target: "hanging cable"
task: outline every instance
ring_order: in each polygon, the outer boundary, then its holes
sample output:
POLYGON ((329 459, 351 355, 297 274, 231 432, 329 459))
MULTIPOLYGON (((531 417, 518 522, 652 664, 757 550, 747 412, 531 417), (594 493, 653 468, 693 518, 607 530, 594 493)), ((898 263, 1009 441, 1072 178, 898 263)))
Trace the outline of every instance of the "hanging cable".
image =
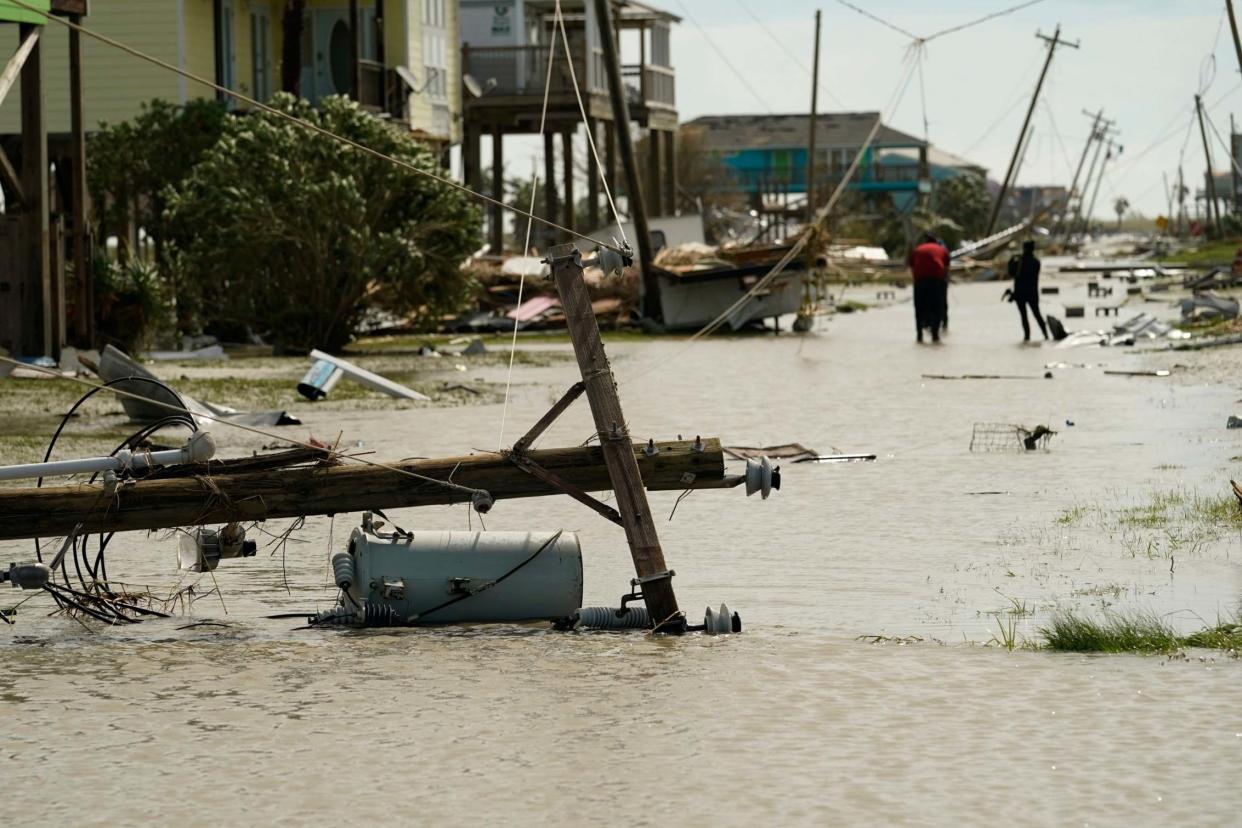
POLYGON ((882 18, 846 0, 836 0, 839 4, 856 12, 902 35, 911 40, 919 41, 921 38, 905 29, 882 18))
POLYGON ((755 90, 737 67, 694 18, 681 0, 676 0, 677 4, 681 8, 683 15, 699 32, 705 41, 739 82, 759 104, 768 115, 774 114, 766 99, 755 90))
MULTIPOLYGON (((499 449, 505 449, 504 436, 516 349, 516 343, 520 322, 517 314, 515 313, 501 421, 499 439, 499 449)), ((556 53, 555 45, 549 44, 547 65, 540 120, 539 135, 542 140, 546 130, 546 121, 553 65, 556 53)), ((529 212, 533 214, 535 207, 539 181, 537 165, 532 172, 532 182, 529 212)), ((526 257, 530 249, 533 221, 528 220, 522 254, 526 257)), ((521 307, 523 298, 526 273, 523 267, 520 277, 517 299, 517 308, 521 307)), ((557 4, 557 13, 559 18, 559 0, 557 4)))
MULTIPOLYGON (((784 54, 809 77, 814 73, 765 23, 741 0, 734 0, 737 4, 784 54)), ((847 105, 838 97, 831 90, 827 85, 821 85, 820 90, 842 109, 848 109, 847 105)))
POLYGON ((118 49, 132 56, 196 82, 257 109, 362 152, 459 191, 477 200, 538 222, 567 235, 622 253, 626 252, 612 244, 607 244, 524 210, 505 203, 501 200, 476 191, 451 179, 386 154, 320 126, 278 109, 227 87, 208 80, 107 36, 40 9, 22 0, 7 0, 17 6, 38 14, 71 30, 118 49))
POLYGON ((938 31, 924 38, 925 42, 970 28, 999 17, 1008 15, 1045 1, 1043 0, 1028 0, 1028 1, 981 17, 969 22, 938 31))

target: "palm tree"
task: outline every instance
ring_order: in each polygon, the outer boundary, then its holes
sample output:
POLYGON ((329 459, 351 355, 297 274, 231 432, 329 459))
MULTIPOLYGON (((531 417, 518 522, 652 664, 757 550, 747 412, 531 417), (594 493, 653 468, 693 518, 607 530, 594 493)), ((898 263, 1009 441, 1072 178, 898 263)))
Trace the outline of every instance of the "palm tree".
POLYGON ((1117 230, 1121 231, 1121 224, 1124 214, 1130 207, 1130 203, 1126 197, 1120 195, 1114 202, 1113 208, 1117 215, 1117 230))

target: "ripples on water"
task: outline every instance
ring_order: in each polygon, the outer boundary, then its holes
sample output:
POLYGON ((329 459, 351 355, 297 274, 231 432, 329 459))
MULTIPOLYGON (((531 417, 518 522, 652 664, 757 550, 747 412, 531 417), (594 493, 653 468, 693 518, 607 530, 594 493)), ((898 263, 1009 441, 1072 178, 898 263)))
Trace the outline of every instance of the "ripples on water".
MULTIPOLYGON (((1128 506, 1175 487, 1208 493, 1242 450, 1242 438, 1221 428, 1237 389, 1101 376, 1099 369, 1058 369, 1054 380, 928 383, 920 373, 1039 374, 1052 359, 1133 366, 1136 358, 1112 351, 1057 352, 1015 345, 1019 323, 994 286, 955 287, 954 329, 943 348, 915 348, 907 306, 839 318, 812 338, 711 340, 637 381, 626 380, 682 348, 676 341, 612 346, 635 436, 712 435, 749 445, 798 441, 822 450, 875 451, 877 464, 786 467, 786 489, 764 504, 733 492, 696 492, 661 529, 683 607, 727 601, 747 622, 741 637, 669 639, 610 633, 554 634, 539 626, 352 632, 291 630, 298 622, 262 616, 328 605, 327 555, 348 537, 348 520, 310 519, 286 555, 225 562, 216 573, 229 613, 213 597, 201 600, 195 614, 232 625, 178 630, 185 618, 88 633, 75 623, 28 612, 0 633, 3 812, 11 823, 303 824, 314 821, 441 823, 478 818, 519 823, 906 824, 1224 824, 1236 821, 1242 667, 1235 661, 1054 655, 983 648, 1011 597, 1035 610, 1018 628, 1030 637, 1057 607, 1187 609, 1174 622, 1192 629, 1237 605, 1239 538, 1222 537, 1177 558, 1175 570, 1094 526, 1062 527, 1054 520, 1072 505, 1128 506), (1046 455, 968 454, 974 421, 1049 422, 1060 431, 1046 455), (871 645, 858 635, 917 636, 922 643, 871 645)), ((384 457, 493 448, 499 419, 496 407, 322 414, 308 418, 311 431, 361 437, 384 457)), ((488 528, 568 528, 582 531, 589 603, 615 603, 631 572, 622 532, 570 501, 499 503, 488 528)), ((109 570, 165 590, 176 581, 174 541, 118 536, 109 570)), ((575 377, 566 363, 527 371, 510 410, 510 423, 532 423, 575 377)), ((401 525, 465 529, 463 509, 434 508, 403 513, 401 525)), ((543 444, 577 444, 592 430, 584 405, 559 422, 543 444)), ((675 493, 654 495, 656 513, 668 515, 675 493)), ((0 550, 20 558, 21 544, 4 543, 0 550)))

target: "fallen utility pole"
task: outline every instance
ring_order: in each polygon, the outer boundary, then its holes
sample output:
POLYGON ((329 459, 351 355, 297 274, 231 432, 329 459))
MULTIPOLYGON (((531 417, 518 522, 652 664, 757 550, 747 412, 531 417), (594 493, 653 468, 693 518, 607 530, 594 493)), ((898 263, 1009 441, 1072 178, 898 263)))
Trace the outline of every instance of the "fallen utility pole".
MULTIPOLYGON (((639 584, 656 628, 678 631, 684 626, 684 619, 678 607, 671 581, 673 573, 667 567, 647 498, 643 479, 617 391, 617 386, 606 355, 584 278, 581 255, 573 244, 554 247, 549 253, 548 260, 565 315, 567 328, 579 366, 586 397, 590 406, 612 489, 616 494, 617 511, 630 548, 639 584)), ((659 459, 663 453, 656 445, 642 450, 648 459, 659 459)))
POLYGON ((662 321, 662 312, 658 279, 653 269, 654 258, 649 231, 646 208, 631 135, 628 103, 622 79, 617 43, 612 20, 612 3, 608 0, 595 0, 594 7, 600 32, 602 49, 613 113, 614 127, 626 179, 626 192, 630 216, 635 230, 642 284, 641 301, 641 313, 644 318, 662 321))
POLYGON ((1076 49, 1080 47, 1078 42, 1071 43, 1060 38, 1061 29, 1059 23, 1051 39, 1038 31, 1035 36, 1048 42, 1048 53, 1039 77, 1010 161, 1008 168, 990 215, 985 235, 990 235, 993 231, 1010 187, 1016 178, 1020 152, 1025 142, 1025 138, 1047 74, 1056 50, 1059 45, 1069 46, 1076 49))
POLYGON ((1205 129, 1202 102, 1200 95, 1195 94, 1195 105, 1205 156, 1207 167, 1206 179, 1207 193, 1209 201, 1208 218, 1214 225, 1218 236, 1221 232, 1221 224, 1217 199, 1211 152, 1205 129))
POLYGON ((816 141, 820 46, 821 22, 822 11, 817 9, 815 16, 815 29, 812 80, 812 89, 808 146, 806 191, 807 197, 806 220, 809 224, 815 216, 816 204, 816 141))
POLYGON ((1099 160, 1105 144, 1105 139, 1110 131, 1110 122, 1106 121, 1101 127, 1095 138, 1096 146, 1082 186, 1080 197, 1077 202, 1075 211, 1069 230, 1070 234, 1080 230, 1085 232, 1087 221, 1084 217, 1085 208, 1087 201, 1085 196, 1091 189, 1099 160))
MULTIPOLYGON (((63 536, 82 523, 82 533, 159 529, 466 502, 471 495, 435 483, 449 479, 463 487, 485 489, 495 500, 560 495, 563 491, 521 470, 501 454, 440 458, 398 464, 394 467, 434 480, 419 479, 381 467, 354 465, 301 467, 231 474, 228 466, 213 462, 199 467, 198 474, 181 478, 137 480, 106 494, 103 486, 87 484, 0 489, 0 540, 63 536)), ((724 476, 724 456, 719 440, 655 442, 655 454, 642 444, 613 447, 613 454, 628 452, 640 476, 636 485, 658 491, 726 487, 741 482, 724 476)), ((613 486, 606 466, 605 449, 592 447, 531 451, 525 456, 579 489, 604 492, 613 486)))

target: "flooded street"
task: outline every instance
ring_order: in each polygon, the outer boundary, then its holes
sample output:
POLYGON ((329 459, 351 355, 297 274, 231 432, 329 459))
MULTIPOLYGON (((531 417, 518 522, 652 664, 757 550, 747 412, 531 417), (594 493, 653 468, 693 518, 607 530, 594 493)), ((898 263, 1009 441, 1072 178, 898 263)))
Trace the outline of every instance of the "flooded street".
MULTIPOLYGON (((950 332, 941 346, 916 346, 909 302, 823 320, 810 336, 622 341, 609 345, 633 437, 719 436, 728 446, 800 442, 821 452, 874 452, 876 463, 785 465, 783 489, 765 503, 736 490, 696 491, 673 510, 676 493, 651 494, 679 600, 694 622, 705 605, 727 602, 746 623, 742 636, 551 633, 543 625, 373 631, 294 630, 299 620, 263 617, 330 606, 328 557, 343 546, 358 515, 309 519, 288 545, 224 564, 213 574, 222 595, 200 599, 192 616, 87 632, 78 622, 22 610, 15 626, 0 628, 3 813, 8 824, 270 824, 486 821, 564 825, 619 819, 636 824, 927 824, 1220 825, 1236 823, 1242 800, 1236 781, 1242 747, 1242 662, 1222 652, 1188 651, 1187 657, 1067 655, 1021 649, 1057 611, 1155 611, 1188 632, 1234 615, 1242 598, 1242 537, 1205 525, 1193 504, 1225 494, 1242 456, 1242 431, 1223 427, 1242 396, 1240 353, 1134 355, 1126 349, 1023 347, 1016 310, 1000 301, 1001 284, 954 286, 950 332), (973 424, 1048 424, 1055 432, 1047 452, 970 453, 973 424), (1160 526, 1134 519, 1155 502, 1179 504, 1160 526), (1104 369, 1173 368, 1170 378, 1104 375, 1104 369), (1005 374, 1017 380, 930 380, 921 375, 1005 374), (178 629, 208 618, 230 626, 178 629)), ((290 436, 360 442, 382 460, 497 449, 502 406, 313 412, 290 436)), ((621 530, 565 497, 497 503, 486 528, 580 531, 588 605, 615 605, 634 572, 621 530)), ((516 368, 503 441, 512 444, 578 377, 572 360, 516 368)), ((108 549, 112 577, 165 593, 178 583, 175 539, 130 534, 108 549)), ((465 506, 390 512, 407 529, 467 529, 465 506)), ((545 447, 581 444, 594 430, 581 401, 539 441, 545 447)), ((224 455, 247 453, 265 439, 215 428, 224 455)), ((462 378, 504 383, 503 365, 461 373, 462 378)), ((27 543, 2 542, 3 561, 24 559, 27 543)), ((1085 282, 1065 280, 1062 294, 1085 297, 1085 282)), ((845 297, 874 302, 875 290, 857 288, 845 297)), ((1045 297, 1044 312, 1063 317, 1056 297, 1045 297)))

